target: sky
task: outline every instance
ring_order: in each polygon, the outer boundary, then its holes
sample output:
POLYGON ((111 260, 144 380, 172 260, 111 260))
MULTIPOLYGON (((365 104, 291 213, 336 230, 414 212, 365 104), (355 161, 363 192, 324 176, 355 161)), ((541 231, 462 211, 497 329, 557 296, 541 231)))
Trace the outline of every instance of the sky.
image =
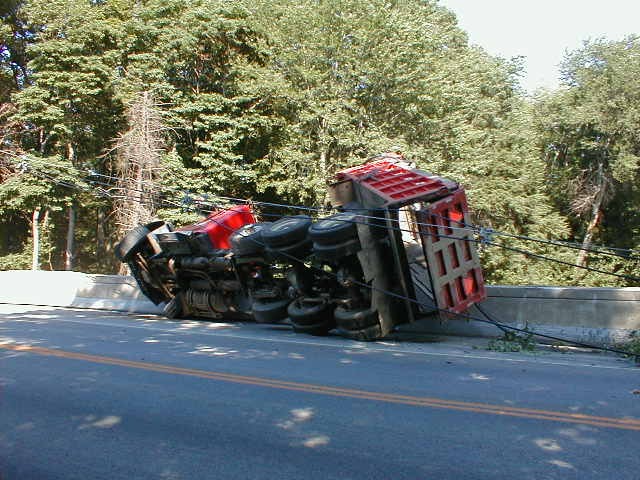
POLYGON ((584 40, 602 37, 612 40, 619 40, 630 34, 640 34, 640 1, 635 0, 449 0, 440 0, 440 4, 453 11, 457 16, 460 27, 468 33, 470 43, 481 46, 492 55, 508 58, 525 56, 525 74, 520 83, 528 93, 532 93, 539 88, 557 88, 559 72, 558 66, 566 52, 580 48, 584 40))

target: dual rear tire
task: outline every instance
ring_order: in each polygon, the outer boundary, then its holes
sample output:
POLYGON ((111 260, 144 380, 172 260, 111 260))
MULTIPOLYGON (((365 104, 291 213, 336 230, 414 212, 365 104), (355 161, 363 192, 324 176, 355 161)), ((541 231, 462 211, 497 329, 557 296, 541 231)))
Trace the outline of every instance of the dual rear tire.
POLYGON ((338 328, 338 332, 344 337, 362 341, 371 341, 376 340, 382 337, 382 331, 377 310, 370 308, 366 308, 354 310, 348 310, 338 306, 334 313, 334 317, 338 328))
POLYGON ((321 336, 327 335, 336 325, 333 315, 334 306, 324 299, 313 299, 313 301, 305 299, 297 298, 288 305, 288 314, 295 332, 321 336))

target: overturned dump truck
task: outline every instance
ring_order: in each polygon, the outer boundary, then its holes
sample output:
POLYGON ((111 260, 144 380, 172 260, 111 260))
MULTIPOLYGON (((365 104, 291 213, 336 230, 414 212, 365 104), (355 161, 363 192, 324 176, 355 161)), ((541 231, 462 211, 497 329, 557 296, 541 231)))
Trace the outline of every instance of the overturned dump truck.
POLYGON ((215 319, 251 319, 263 323, 289 322, 296 332, 314 335, 326 335, 333 330, 348 338, 367 341, 384 337, 397 326, 427 316, 437 319, 461 313, 486 297, 482 273, 469 220, 465 192, 457 183, 416 169, 399 154, 383 154, 362 165, 338 172, 334 184, 329 187, 331 202, 337 213, 316 220, 306 215, 287 216, 272 222, 260 222, 249 203, 216 210, 199 223, 174 230, 170 224, 160 221, 138 226, 124 237, 115 249, 118 259, 128 265, 142 292, 155 304, 164 305, 164 314, 169 318, 192 317, 215 319))

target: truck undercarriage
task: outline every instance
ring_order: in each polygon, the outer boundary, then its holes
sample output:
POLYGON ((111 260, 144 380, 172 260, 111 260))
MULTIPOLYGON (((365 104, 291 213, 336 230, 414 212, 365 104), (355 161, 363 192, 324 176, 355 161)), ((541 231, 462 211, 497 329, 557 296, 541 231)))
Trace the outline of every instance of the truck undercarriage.
POLYGON ((142 292, 153 302, 164 306, 164 313, 168 318, 191 317, 214 319, 251 319, 264 323, 290 322, 295 332, 324 336, 334 329, 344 337, 366 341, 381 338, 398 326, 429 314, 441 318, 462 312, 485 297, 482 273, 469 225, 465 193, 457 183, 417 170, 398 154, 383 154, 360 166, 338 172, 335 183, 329 187, 335 214, 315 220, 306 215, 287 216, 272 222, 259 221, 251 206, 246 204, 216 210, 201 222, 177 229, 162 221, 141 225, 129 232, 116 247, 117 258, 128 265, 142 292))

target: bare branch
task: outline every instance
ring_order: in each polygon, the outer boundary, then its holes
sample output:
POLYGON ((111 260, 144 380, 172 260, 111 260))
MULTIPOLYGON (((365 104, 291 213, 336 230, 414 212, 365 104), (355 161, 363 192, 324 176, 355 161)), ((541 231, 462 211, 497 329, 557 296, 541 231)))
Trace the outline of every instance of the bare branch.
POLYGON ((119 180, 117 186, 123 193, 115 202, 114 211, 117 226, 121 234, 126 233, 137 225, 149 222, 155 214, 159 191, 158 179, 162 170, 160 160, 165 147, 163 132, 167 131, 158 108, 149 92, 141 92, 135 100, 130 104, 127 117, 129 129, 120 135, 115 142, 116 160, 115 164, 119 180))

